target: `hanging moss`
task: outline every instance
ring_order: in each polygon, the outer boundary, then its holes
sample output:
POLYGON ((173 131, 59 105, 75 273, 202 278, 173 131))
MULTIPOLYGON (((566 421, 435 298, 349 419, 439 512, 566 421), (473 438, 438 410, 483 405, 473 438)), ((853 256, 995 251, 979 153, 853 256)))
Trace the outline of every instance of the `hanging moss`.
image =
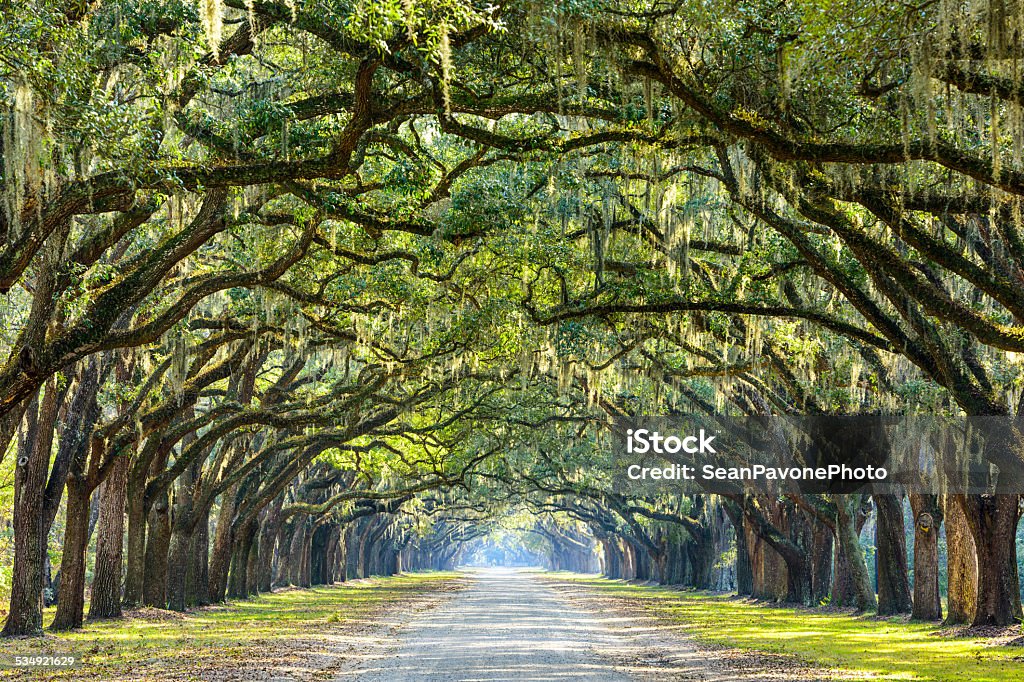
POLYGON ((200 19, 209 49, 217 60, 219 56, 223 25, 223 5, 222 0, 200 0, 200 19))

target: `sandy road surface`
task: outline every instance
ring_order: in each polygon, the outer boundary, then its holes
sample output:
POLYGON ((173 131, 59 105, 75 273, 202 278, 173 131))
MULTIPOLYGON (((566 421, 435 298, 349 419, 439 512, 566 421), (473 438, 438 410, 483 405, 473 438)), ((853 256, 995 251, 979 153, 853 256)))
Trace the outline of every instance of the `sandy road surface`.
POLYGON ((620 682, 633 679, 617 668, 613 659, 603 654, 603 650, 617 648, 616 634, 591 616, 565 604, 551 587, 543 584, 528 572, 506 569, 486 569, 473 572, 474 584, 437 609, 421 613, 400 632, 397 646, 374 660, 364 662, 335 679, 368 682, 507 680, 592 680, 596 682, 620 682))

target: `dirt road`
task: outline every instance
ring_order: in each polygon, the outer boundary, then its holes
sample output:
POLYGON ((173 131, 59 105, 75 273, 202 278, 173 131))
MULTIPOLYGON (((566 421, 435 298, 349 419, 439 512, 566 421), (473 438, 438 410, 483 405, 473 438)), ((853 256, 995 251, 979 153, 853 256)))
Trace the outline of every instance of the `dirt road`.
POLYGON ((364 663, 336 679, 372 682, 502 680, 593 680, 597 682, 619 682, 631 679, 603 651, 621 646, 611 628, 586 613, 566 606, 553 589, 543 584, 528 572, 511 569, 488 569, 475 572, 473 584, 441 607, 418 615, 399 634, 397 646, 378 659, 364 663))

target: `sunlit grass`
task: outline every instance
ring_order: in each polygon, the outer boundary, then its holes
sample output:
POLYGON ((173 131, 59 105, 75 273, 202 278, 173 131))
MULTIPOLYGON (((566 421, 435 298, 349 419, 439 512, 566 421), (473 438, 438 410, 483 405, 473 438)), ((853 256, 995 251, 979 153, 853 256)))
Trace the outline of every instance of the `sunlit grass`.
POLYGON ((558 572, 558 577, 595 588, 605 593, 634 600, 657 617, 700 640, 737 648, 794 655, 812 665, 859 673, 879 679, 932 681, 1017 682, 1024 680, 1024 647, 992 646, 990 640, 974 637, 949 637, 948 632, 933 624, 909 623, 896 620, 759 604, 728 596, 630 584, 625 582, 558 572))
MULTIPOLYGON (((283 649, 293 638, 310 636, 340 624, 372 623, 386 606, 423 592, 442 588, 458 574, 433 572, 354 581, 327 587, 286 590, 224 605, 205 608, 182 614, 149 609, 125 619, 86 623, 85 629, 73 633, 48 634, 44 639, 0 640, 0 657, 7 660, 14 655, 73 653, 81 656, 86 663, 78 669, 56 673, 25 675, 25 679, 72 679, 135 676, 152 680, 162 669, 201 671, 207 664, 222 667, 234 660, 240 667, 251 661, 253 648, 283 649)), ((0 677, 14 672, 0 668, 0 677)))

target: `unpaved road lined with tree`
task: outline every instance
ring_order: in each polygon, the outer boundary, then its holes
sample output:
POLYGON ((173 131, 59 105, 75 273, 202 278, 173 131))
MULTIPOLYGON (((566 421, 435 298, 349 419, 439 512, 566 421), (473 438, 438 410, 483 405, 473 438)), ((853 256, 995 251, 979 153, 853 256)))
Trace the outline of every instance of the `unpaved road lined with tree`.
POLYGON ((395 682, 421 680, 586 679, 604 682, 620 682, 631 679, 618 669, 606 651, 622 643, 611 628, 580 611, 568 608, 558 597, 556 591, 527 572, 507 569, 488 569, 473 572, 473 585, 439 608, 418 614, 400 634, 396 648, 378 659, 354 669, 338 680, 355 679, 361 682, 395 682))
POLYGON ((668 638, 630 616, 611 610, 599 612, 579 607, 567 599, 567 594, 531 571, 510 569, 482 569, 471 572, 472 585, 437 608, 414 614, 397 633, 392 646, 362 660, 335 678, 336 682, 482 681, 487 680, 593 680, 599 682, 624 682, 630 680, 715 680, 810 679, 785 675, 735 674, 709 662, 708 654, 686 638, 668 638))

